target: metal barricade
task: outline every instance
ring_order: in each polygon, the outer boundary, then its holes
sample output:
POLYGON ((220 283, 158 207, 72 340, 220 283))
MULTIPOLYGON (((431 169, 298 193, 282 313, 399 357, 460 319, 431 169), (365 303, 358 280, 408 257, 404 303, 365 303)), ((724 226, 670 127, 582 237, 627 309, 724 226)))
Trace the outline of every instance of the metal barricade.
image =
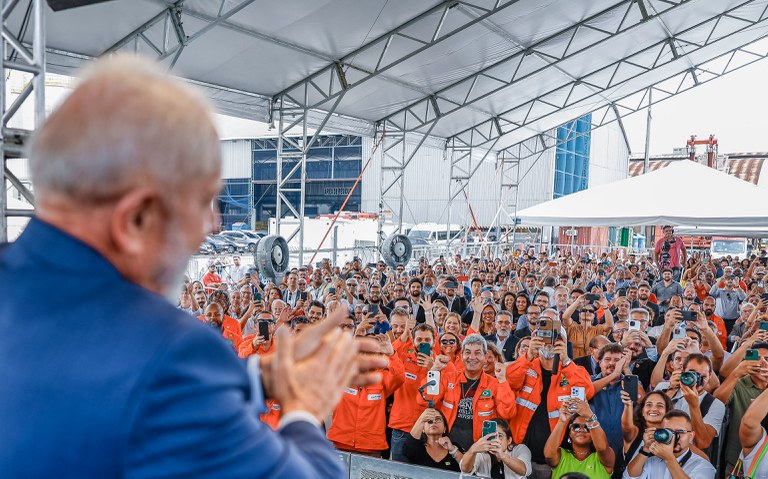
POLYGON ((342 460, 347 468, 349 479, 455 479, 485 477, 483 476, 470 476, 469 474, 457 473, 437 469, 411 465, 399 462, 340 452, 339 451, 340 460, 342 460))

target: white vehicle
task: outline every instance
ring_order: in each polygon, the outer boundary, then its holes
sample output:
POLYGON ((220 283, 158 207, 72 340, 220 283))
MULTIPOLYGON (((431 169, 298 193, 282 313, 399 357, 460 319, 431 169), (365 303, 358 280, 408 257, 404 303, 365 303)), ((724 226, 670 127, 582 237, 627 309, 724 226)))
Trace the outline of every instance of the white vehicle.
POLYGON ((748 242, 746 238, 713 237, 711 243, 710 250, 711 258, 716 259, 731 256, 732 258, 737 257, 743 259, 747 257, 748 253, 748 242))
POLYGON ((410 229, 407 235, 414 243, 414 246, 426 243, 431 244, 446 244, 450 241, 460 241, 464 234, 464 227, 460 225, 450 225, 449 228, 446 224, 430 223, 420 223, 410 229))

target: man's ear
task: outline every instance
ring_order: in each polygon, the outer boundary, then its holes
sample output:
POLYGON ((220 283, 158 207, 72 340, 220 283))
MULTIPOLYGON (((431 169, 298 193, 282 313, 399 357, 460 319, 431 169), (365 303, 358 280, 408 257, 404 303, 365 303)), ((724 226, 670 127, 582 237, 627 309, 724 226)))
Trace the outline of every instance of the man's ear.
POLYGON ((158 234, 162 232, 165 227, 165 221, 167 216, 165 207, 156 191, 150 188, 138 188, 122 196, 115 206, 110 221, 110 230, 111 238, 117 248, 133 256, 141 255, 146 249, 155 247, 155 245, 146 243, 148 238, 152 239, 151 243, 162 240, 158 234))

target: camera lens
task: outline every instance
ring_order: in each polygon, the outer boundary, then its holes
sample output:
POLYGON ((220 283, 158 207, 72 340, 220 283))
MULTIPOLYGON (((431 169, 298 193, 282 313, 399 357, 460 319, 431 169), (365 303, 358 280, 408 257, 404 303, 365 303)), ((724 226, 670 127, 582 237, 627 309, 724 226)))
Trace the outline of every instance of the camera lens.
POLYGON ((664 444, 669 444, 673 441, 674 434, 671 430, 667 429, 657 429, 654 433, 654 441, 664 444))
POLYGON ((696 385, 699 381, 700 375, 697 373, 692 371, 688 371, 682 373, 680 377, 680 382, 685 385, 689 387, 696 385))

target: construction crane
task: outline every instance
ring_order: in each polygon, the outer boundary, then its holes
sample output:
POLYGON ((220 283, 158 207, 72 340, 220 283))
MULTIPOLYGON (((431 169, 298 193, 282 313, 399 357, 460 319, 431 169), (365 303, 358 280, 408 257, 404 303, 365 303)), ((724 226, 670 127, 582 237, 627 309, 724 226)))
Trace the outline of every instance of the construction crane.
POLYGON ((696 145, 707 145, 707 165, 711 168, 715 168, 715 161, 717 157, 718 142, 716 138, 711 134, 708 139, 698 141, 696 135, 692 135, 686 144, 689 155, 690 161, 696 161, 696 145))

